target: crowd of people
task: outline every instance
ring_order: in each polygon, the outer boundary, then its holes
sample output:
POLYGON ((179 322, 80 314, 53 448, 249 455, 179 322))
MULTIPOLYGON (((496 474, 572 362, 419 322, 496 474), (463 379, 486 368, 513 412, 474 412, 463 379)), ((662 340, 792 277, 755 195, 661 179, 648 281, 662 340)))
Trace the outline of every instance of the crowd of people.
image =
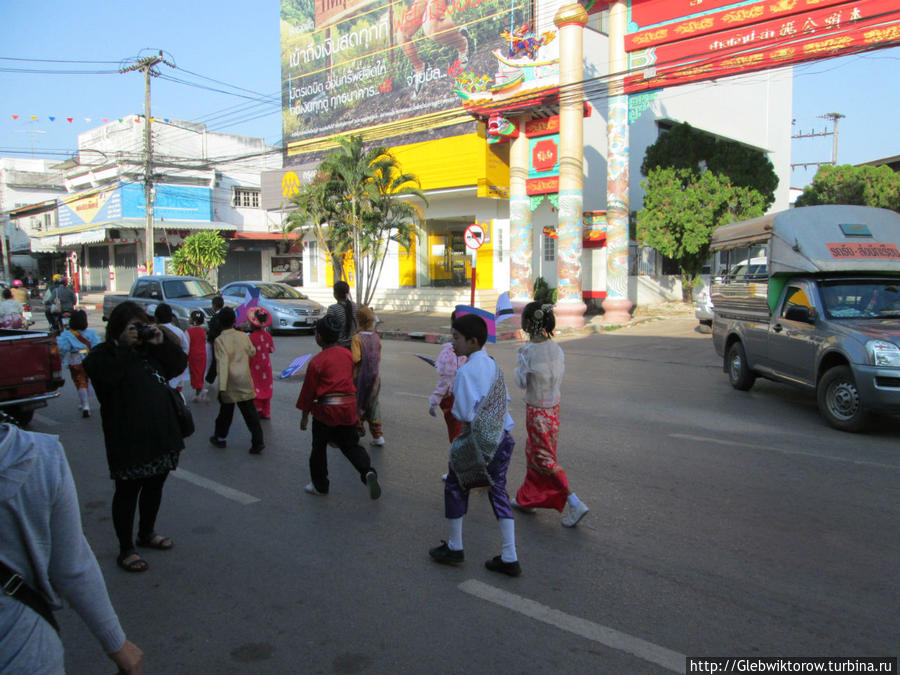
MULTIPOLYGON (((165 481, 178 462, 194 423, 185 426, 185 392, 193 391, 193 401, 206 401, 214 385, 219 408, 209 443, 225 449, 236 405, 251 435, 250 454, 259 455, 265 447, 261 419, 270 419, 273 390, 271 316, 260 307, 243 308, 241 318, 217 296, 206 328, 204 312, 193 312, 187 331, 176 327, 171 306, 159 304, 152 319, 141 306, 128 300, 116 306, 108 319, 104 341, 88 326, 86 313, 69 308, 69 324, 57 339, 76 388, 83 417, 89 417, 91 392, 99 402, 110 479, 114 481, 112 500, 113 529, 120 545, 116 563, 125 572, 144 573, 150 568, 138 549, 172 550, 174 541, 155 530, 165 481)), ((570 489, 567 476, 557 461, 560 391, 564 370, 564 352, 553 339, 555 324, 552 305, 531 303, 522 310, 522 328, 530 340, 519 347, 513 381, 525 391, 526 418, 525 479, 511 499, 507 490, 507 474, 515 446, 506 380, 498 363, 486 352, 488 325, 476 314, 451 315, 452 341, 444 345, 435 364, 438 381, 429 398, 429 415, 442 411, 450 444, 443 491, 447 538, 428 552, 434 563, 456 565, 464 563, 463 524, 471 488, 484 487, 500 528, 500 553, 483 563, 488 570, 513 577, 522 574, 516 546, 513 509, 532 514, 539 508, 566 510, 561 525, 574 528, 590 510, 570 489)), ((71 476, 61 446, 50 437, 0 425, 0 479, 0 507, 0 521, 9 517, 27 520, 20 554, 0 550, 0 576, 7 567, 47 606, 58 607, 58 594, 69 598, 73 558, 92 596, 88 601, 71 601, 122 672, 140 672, 141 651, 126 640, 111 607, 95 560, 81 533, 71 476), (48 482, 34 474, 39 489, 29 498, 22 487, 32 478, 12 472, 21 489, 10 492, 4 471, 26 453, 25 446, 37 448, 47 471, 61 487, 48 496, 48 482), (31 532, 49 541, 36 561, 28 541, 31 532), (65 508, 71 531, 56 533, 58 508, 65 508), (16 509, 34 508, 35 514, 16 515, 16 509), (27 499, 44 500, 28 508, 27 499)), ((379 402, 381 346, 373 310, 350 301, 348 284, 334 284, 335 302, 315 325, 315 340, 321 351, 309 360, 296 406, 301 412, 300 430, 306 430, 312 417, 308 494, 319 497, 329 494, 328 446, 337 447, 354 468, 371 499, 378 499, 383 491, 371 457, 361 443, 368 427, 373 448, 385 445, 379 402)), ((44 640, 54 648, 45 657, 61 660, 61 646, 49 620, 23 612, 23 604, 0 597, 0 660, 0 672, 5 665, 37 663, 42 658, 39 650, 24 650, 13 634, 40 626, 44 640)), ((67 285, 56 286, 57 309, 67 285)))

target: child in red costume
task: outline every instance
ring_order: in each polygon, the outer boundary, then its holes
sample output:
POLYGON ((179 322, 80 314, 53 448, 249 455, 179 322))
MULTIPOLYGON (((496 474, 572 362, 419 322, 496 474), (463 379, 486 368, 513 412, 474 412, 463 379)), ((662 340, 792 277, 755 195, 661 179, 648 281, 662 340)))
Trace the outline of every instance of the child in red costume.
POLYGON ((249 311, 248 318, 251 327, 250 340, 256 350, 255 355, 251 357, 249 363, 256 396, 255 403, 260 419, 271 419, 271 401, 273 394, 273 377, 270 356, 275 350, 273 338, 266 328, 271 324, 271 317, 268 311, 262 308, 254 308, 249 311))

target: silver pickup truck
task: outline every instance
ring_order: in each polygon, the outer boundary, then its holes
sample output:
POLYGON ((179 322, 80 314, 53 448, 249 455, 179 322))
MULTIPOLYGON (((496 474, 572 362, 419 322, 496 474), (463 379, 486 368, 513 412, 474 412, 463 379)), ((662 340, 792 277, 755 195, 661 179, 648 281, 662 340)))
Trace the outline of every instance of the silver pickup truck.
POLYGON ((212 316, 211 300, 217 293, 210 283, 200 278, 181 276, 143 276, 136 279, 129 294, 125 295, 108 294, 104 296, 103 309, 103 321, 107 320, 115 306, 126 300, 137 302, 151 315, 158 304, 166 303, 172 307, 176 324, 183 329, 189 326, 190 313, 195 310, 202 310, 207 319, 212 316))
POLYGON ((820 413, 831 426, 848 432, 865 430, 872 413, 900 414, 900 214, 888 210, 853 206, 817 206, 799 208, 721 227, 713 233, 711 250, 727 252, 734 260, 763 256, 768 259, 764 278, 722 278, 713 283, 713 342, 734 389, 749 390, 757 377, 793 384, 815 392, 820 413))

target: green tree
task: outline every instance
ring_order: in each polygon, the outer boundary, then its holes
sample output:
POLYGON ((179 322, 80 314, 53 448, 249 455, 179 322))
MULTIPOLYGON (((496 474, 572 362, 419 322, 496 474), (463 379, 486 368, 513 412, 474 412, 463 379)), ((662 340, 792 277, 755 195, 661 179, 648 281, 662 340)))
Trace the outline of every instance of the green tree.
POLYGON ((836 166, 826 165, 819 168, 811 184, 805 188, 803 193, 796 201, 796 206, 808 206, 828 204, 843 204, 869 206, 889 209, 900 212, 900 176, 887 166, 858 166, 846 165, 836 166))
POLYGON ((374 295, 383 267, 389 241, 393 240, 408 249, 423 211, 413 199, 427 201, 415 176, 402 172, 397 161, 384 146, 366 147, 360 135, 339 138, 339 147, 328 155, 319 165, 317 178, 311 184, 304 186, 292 200, 300 208, 289 217, 285 230, 312 230, 331 260, 336 279, 346 277, 342 262, 346 253, 351 251, 356 271, 356 300, 358 304, 368 304, 374 295))
POLYGON ((726 177, 732 186, 754 189, 763 196, 765 210, 774 203, 776 189, 779 181, 773 165, 765 153, 734 141, 718 138, 693 128, 689 123, 675 124, 670 130, 660 135, 656 142, 648 147, 641 168, 641 174, 647 178, 654 168, 690 169, 698 173, 707 170, 726 177))
POLYGON ((228 244, 217 231, 205 230, 187 237, 179 248, 175 250, 172 256, 173 267, 178 275, 195 276, 210 280, 212 270, 216 269, 225 262, 228 249, 228 244))
POLYGON ((637 238, 677 262, 681 271, 683 298, 686 302, 692 301, 692 289, 708 255, 711 234, 719 226, 736 221, 763 215, 767 206, 762 195, 752 188, 735 186, 724 176, 710 171, 699 173, 689 168, 660 168, 653 168, 642 184, 645 192, 644 207, 637 215, 637 238))

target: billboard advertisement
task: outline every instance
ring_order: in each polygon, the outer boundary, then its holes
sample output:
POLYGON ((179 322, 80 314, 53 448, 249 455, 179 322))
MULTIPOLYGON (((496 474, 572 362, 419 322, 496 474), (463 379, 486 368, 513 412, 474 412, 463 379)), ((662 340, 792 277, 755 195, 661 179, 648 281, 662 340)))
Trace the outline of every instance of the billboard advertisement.
MULTIPOLYGON (((60 230, 98 223, 104 223, 124 218, 145 218, 144 185, 134 183, 121 183, 67 196, 59 200, 58 215, 58 226, 60 230)), ((193 186, 178 186, 161 184, 154 187, 154 220, 189 221, 210 221, 212 215, 211 192, 209 188, 193 186)))
POLYGON ((500 34, 523 23, 523 5, 497 0, 281 0, 281 16, 283 139, 288 163, 314 140, 374 128, 383 128, 381 137, 406 135, 435 128, 434 138, 454 132, 439 129, 456 118, 461 102, 453 92, 456 77, 464 73, 494 73, 498 62, 490 52, 506 44, 500 34))

